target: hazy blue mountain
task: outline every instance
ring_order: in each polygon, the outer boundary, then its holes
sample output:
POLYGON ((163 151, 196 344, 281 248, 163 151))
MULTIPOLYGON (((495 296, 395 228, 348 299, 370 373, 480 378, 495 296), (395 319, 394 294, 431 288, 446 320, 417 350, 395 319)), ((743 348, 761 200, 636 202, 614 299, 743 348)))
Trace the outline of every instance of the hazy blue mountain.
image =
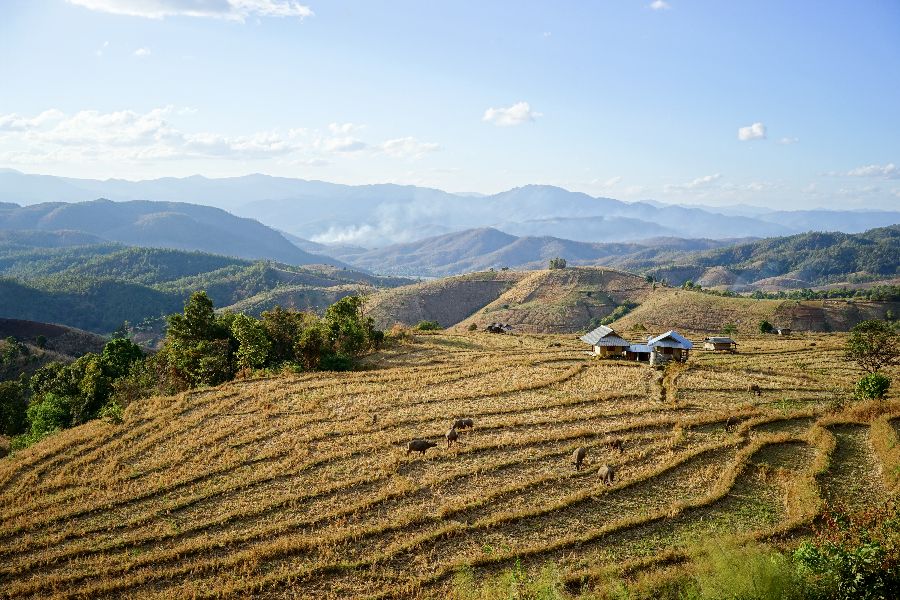
POLYGON ((276 231, 254 220, 235 216, 217 208, 183 203, 143 201, 117 202, 102 199, 88 202, 70 203, 44 203, 22 207, 6 205, 0 208, 0 230, 53 231, 70 230, 129 245, 194 250, 244 258, 275 260, 289 264, 336 263, 333 259, 303 251, 276 231))
POLYGON ((657 238, 638 243, 588 243, 547 236, 533 236, 517 237, 492 228, 479 228, 366 251, 343 251, 338 248, 328 248, 331 253, 356 266, 380 273, 414 276, 442 276, 507 267, 517 269, 545 268, 550 258, 563 257, 572 265, 624 266, 632 259, 649 262, 653 265, 687 253, 721 247, 735 242, 723 240, 689 240, 673 238, 657 238))
MULTIPOLYGON (((0 201, 22 204, 87 201, 101 196, 115 200, 151 200, 194 203, 226 209, 235 214, 252 218, 313 243, 374 247, 410 242, 443 234, 475 228, 492 227, 520 235, 551 236, 596 243, 643 239, 659 235, 692 238, 768 237, 822 230, 853 232, 900 222, 900 211, 774 211, 744 206, 716 208, 704 206, 675 206, 652 201, 631 203, 574 192, 553 186, 529 185, 492 195, 454 194, 431 188, 385 184, 354 186, 254 174, 240 177, 213 179, 198 176, 141 181, 76 179, 23 174, 13 170, 0 170, 0 201)), ((177 218, 158 224, 180 226, 177 218)))

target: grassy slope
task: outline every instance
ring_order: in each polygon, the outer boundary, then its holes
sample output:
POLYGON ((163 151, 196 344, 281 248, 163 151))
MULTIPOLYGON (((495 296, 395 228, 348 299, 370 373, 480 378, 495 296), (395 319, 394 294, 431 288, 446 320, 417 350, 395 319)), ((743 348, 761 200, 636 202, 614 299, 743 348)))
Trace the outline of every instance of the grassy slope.
POLYGON ((662 376, 646 366, 586 359, 579 343, 566 336, 475 334, 422 336, 413 344, 372 356, 368 372, 314 374, 247 381, 129 406, 122 425, 94 422, 65 431, 0 462, 0 585, 10 598, 41 597, 60 589, 77 596, 188 597, 286 597, 350 598, 377 595, 445 598, 454 571, 466 563, 481 571, 510 566, 517 557, 528 570, 553 560, 566 582, 604 582, 606 569, 652 558, 717 535, 767 536, 778 532, 789 541, 818 509, 820 497, 842 491, 859 508, 884 499, 894 485, 896 430, 900 401, 896 388, 881 406, 894 421, 868 410, 825 416, 826 406, 860 375, 842 361, 842 335, 743 338, 739 355, 696 353, 685 367, 662 376), (402 445, 415 435, 438 440, 453 417, 473 416, 477 427, 456 448, 429 450, 426 457, 406 456, 402 445), (588 447, 586 468, 575 474, 569 459, 575 446, 588 447), (613 464, 618 474, 613 486, 605 487, 596 474, 602 463, 613 464), (625 451, 617 455, 604 446, 606 439, 622 439, 625 451), (762 387, 760 398, 745 393, 748 382, 762 387), (867 481, 866 490, 841 485, 867 481))
POLYGON ((897 315, 900 303, 835 300, 817 301, 770 300, 756 300, 745 298, 721 297, 694 291, 660 287, 652 293, 642 305, 614 323, 612 327, 623 332, 644 328, 650 333, 674 329, 706 334, 717 333, 727 324, 734 324, 741 333, 756 333, 760 322, 765 319, 777 327, 789 327, 796 330, 819 331, 846 331, 862 319, 883 318, 887 310, 893 310, 897 315))

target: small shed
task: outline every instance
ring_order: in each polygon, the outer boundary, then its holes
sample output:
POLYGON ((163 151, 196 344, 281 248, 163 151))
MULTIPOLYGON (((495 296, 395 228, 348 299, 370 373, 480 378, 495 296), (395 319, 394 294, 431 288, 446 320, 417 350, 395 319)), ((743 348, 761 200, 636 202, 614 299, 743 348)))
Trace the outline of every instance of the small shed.
POLYGON ((704 339, 704 350, 723 351, 729 351, 734 352, 737 348, 737 343, 731 337, 708 337, 704 339))
POLYGON ((673 360, 683 362, 687 360, 689 352, 693 347, 693 344, 687 339, 673 330, 649 339, 647 344, 651 349, 651 355, 650 360, 651 364, 661 364, 673 360))
POLYGON ((645 362, 650 361, 651 350, 650 346, 645 344, 631 344, 625 352, 626 359, 631 360, 645 362))
POLYGON ((609 327, 604 325, 593 330, 580 338, 584 342, 591 345, 594 354, 603 357, 620 357, 624 355, 631 344, 618 335, 614 330, 609 327))

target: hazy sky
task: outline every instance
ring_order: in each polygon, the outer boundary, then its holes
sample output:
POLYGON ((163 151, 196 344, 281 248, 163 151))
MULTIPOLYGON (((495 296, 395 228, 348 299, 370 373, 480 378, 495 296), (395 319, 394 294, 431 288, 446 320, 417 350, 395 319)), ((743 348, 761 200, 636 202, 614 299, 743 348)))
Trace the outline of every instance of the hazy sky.
POLYGON ((28 172, 87 177, 231 176, 255 172, 347 183, 397 182, 431 186, 453 191, 493 192, 528 183, 545 183, 616 198, 723 204, 745 203, 779 207, 900 208, 900 2, 662 0, 587 2, 248 0, 3 0, 0 4, 0 165, 28 172))

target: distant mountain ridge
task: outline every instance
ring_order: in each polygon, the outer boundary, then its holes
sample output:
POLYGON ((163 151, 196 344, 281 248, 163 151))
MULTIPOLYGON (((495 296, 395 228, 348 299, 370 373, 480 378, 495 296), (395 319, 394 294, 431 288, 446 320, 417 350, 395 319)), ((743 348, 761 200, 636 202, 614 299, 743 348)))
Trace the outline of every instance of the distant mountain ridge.
POLYGON ((9 204, 0 206, 0 231, 30 231, 37 232, 60 231, 79 232, 83 236, 93 236, 102 240, 137 246, 194 250, 249 259, 275 260, 289 264, 304 264, 327 263, 346 266, 333 259, 308 253, 289 241, 278 232, 252 219, 237 217, 221 209, 186 203, 138 200, 121 202, 100 199, 91 201, 72 203, 42 203, 23 207, 9 204))
POLYGON ((662 204, 658 202, 624 202, 544 185, 527 185, 491 195, 453 194, 432 188, 387 184, 353 186, 256 174, 215 180, 199 176, 141 181, 75 179, 26 174, 0 169, 0 201, 27 204, 54 201, 75 202, 104 197, 119 201, 148 200, 201 203, 252 218, 306 240, 320 243, 380 247, 473 228, 492 227, 518 235, 550 236, 590 243, 632 241, 661 236, 714 239, 779 236, 818 230, 834 230, 853 233, 900 222, 900 211, 772 211, 750 207, 713 208, 662 204))
POLYGON ((823 285, 848 277, 861 281, 900 277, 900 224, 855 234, 816 232, 764 239, 727 240, 658 238, 638 242, 598 243, 594 244, 544 236, 517 237, 491 228, 475 229, 372 250, 331 248, 337 256, 359 267, 387 274, 441 277, 491 269, 544 269, 552 257, 563 257, 573 266, 607 266, 664 279, 675 286, 690 280, 703 286, 745 291, 756 289, 785 289, 823 285))

